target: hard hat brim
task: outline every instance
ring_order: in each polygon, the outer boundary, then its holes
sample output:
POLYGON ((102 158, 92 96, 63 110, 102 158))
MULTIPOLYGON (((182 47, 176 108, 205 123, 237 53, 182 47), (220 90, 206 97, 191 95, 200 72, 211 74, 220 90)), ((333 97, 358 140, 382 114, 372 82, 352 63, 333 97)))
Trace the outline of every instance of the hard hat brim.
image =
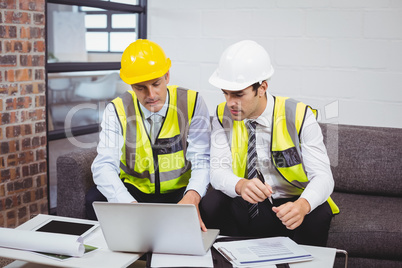
POLYGON ((166 66, 162 69, 158 71, 141 76, 131 77, 127 77, 123 74, 121 70, 120 71, 120 78, 126 83, 130 85, 131 85, 147 81, 151 80, 164 76, 169 70, 171 66, 171 61, 168 57, 167 59, 166 66))
POLYGON ((263 81, 267 80, 273 76, 274 70, 275 69, 271 68, 271 72, 265 77, 257 81, 253 81, 251 82, 249 81, 241 83, 224 80, 220 78, 218 74, 218 70, 217 70, 213 73, 209 79, 209 83, 214 86, 220 89, 222 89, 230 91, 239 91, 244 89, 259 81, 263 81))

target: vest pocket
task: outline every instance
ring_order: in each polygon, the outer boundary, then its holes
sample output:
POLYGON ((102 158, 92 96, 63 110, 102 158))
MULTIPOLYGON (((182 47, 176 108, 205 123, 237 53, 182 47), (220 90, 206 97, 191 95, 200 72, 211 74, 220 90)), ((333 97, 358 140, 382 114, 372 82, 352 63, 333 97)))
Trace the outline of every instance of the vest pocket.
POLYGON ((301 164, 301 159, 295 147, 290 148, 283 151, 273 151, 272 154, 273 159, 276 166, 280 168, 291 167, 296 165, 301 164))

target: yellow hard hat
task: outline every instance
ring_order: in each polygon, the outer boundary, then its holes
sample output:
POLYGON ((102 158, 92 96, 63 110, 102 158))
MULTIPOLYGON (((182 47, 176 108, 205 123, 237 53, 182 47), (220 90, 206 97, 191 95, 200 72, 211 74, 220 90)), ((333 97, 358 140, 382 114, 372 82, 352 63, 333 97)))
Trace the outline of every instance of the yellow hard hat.
POLYGON ((171 62, 169 58, 167 58, 162 48, 157 44, 149 40, 139 39, 129 45, 122 54, 120 74, 121 79, 126 83, 131 85, 161 77, 167 73, 171 66, 171 62))

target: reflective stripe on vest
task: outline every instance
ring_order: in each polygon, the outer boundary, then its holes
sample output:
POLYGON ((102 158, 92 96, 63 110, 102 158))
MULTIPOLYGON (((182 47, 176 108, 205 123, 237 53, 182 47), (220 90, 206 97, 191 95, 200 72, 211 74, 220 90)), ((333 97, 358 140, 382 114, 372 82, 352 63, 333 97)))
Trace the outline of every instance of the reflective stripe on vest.
POLYGON ((181 188, 187 186, 191 173, 191 163, 186 160, 187 138, 189 128, 193 116, 198 93, 194 91, 181 88, 174 86, 168 86, 169 105, 166 115, 154 145, 152 145, 144 124, 142 113, 138 103, 137 97, 133 91, 129 91, 125 93, 120 97, 113 100, 122 129, 123 137, 125 142, 122 151, 122 155, 120 163, 120 176, 124 181, 133 185, 143 192, 148 194, 159 193, 167 193, 181 188))
MULTIPOLYGON (((275 101, 272 121, 271 148, 271 160, 278 173, 290 184, 300 189, 300 194, 309 183, 302 161, 300 146, 300 132, 302 128, 307 111, 310 108, 317 118, 317 111, 309 106, 295 100, 284 97, 274 97, 275 101)), ((244 121, 237 121, 233 120, 227 107, 226 103, 220 103, 217 108, 217 116, 224 130, 229 141, 231 141, 232 165, 232 169, 235 175, 244 178, 246 177, 247 151, 248 133, 244 121)), ((333 214, 339 213, 339 209, 330 197, 327 201, 330 204, 333 214)))

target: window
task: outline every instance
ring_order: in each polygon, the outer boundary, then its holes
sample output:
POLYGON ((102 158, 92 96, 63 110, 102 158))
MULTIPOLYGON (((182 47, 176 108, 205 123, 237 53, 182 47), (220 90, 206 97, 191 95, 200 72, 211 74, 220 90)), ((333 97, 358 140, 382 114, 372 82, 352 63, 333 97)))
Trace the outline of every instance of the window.
POLYGON ((121 52, 134 40, 136 40, 137 14, 124 13, 120 12, 86 7, 80 7, 80 11, 85 13, 85 22, 86 34, 85 38, 86 42, 86 50, 89 52, 121 52))

